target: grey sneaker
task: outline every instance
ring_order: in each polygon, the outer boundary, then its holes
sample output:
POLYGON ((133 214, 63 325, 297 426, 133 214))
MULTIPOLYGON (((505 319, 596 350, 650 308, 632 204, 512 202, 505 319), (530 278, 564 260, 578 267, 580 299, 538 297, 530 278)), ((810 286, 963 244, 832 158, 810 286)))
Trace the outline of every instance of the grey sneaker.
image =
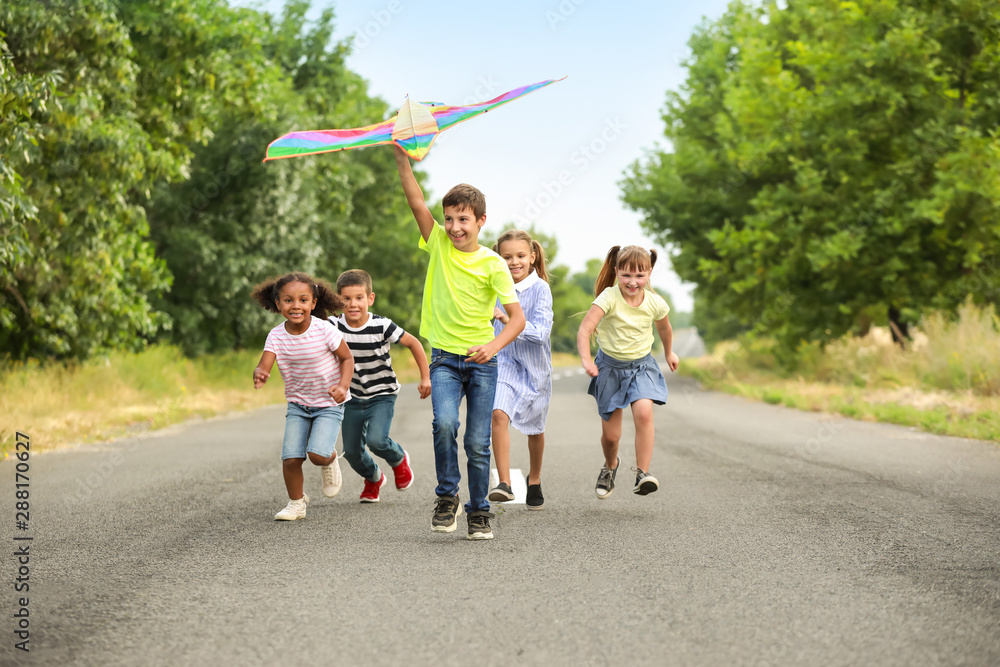
POLYGON ((596 494, 599 499, 606 499, 613 493, 616 473, 620 464, 620 458, 618 456, 615 469, 609 469, 603 465, 599 474, 595 490, 596 494))
POLYGON ((505 482, 499 482, 497 486, 490 491, 488 498, 491 502, 507 502, 515 500, 515 496, 512 491, 511 487, 505 482))
POLYGON ((467 539, 472 540, 486 540, 493 539, 494 535, 490 523, 490 519, 494 517, 493 513, 481 511, 468 513, 468 532, 467 539))
POLYGON ((651 474, 636 467, 634 469, 637 473, 633 492, 638 495, 647 495, 658 490, 659 484, 657 479, 651 474))
POLYGON ((437 496, 435 508, 432 520, 432 530, 435 532, 453 532, 456 528, 456 518, 461 514, 462 510, 458 495, 453 497, 445 496, 437 496))

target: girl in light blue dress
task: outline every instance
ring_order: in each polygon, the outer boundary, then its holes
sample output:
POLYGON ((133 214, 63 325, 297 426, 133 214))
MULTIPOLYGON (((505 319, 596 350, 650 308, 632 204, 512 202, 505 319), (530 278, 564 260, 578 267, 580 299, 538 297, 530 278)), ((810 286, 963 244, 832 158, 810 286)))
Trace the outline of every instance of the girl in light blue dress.
MULTIPOLYGON (((540 478, 544 446, 544 430, 552 389, 552 371, 550 334, 553 320, 552 295, 547 280, 544 252, 540 244, 524 231, 509 230, 502 234, 493 248, 506 262, 513 278, 515 289, 526 318, 526 326, 522 333, 498 354, 498 376, 492 420, 492 445, 498 476, 498 485, 488 494, 491 502, 504 502, 514 500, 510 472, 510 425, 527 435, 530 465, 527 481, 526 506, 532 510, 541 510, 544 504, 540 478)), ((496 307, 494 330, 498 334, 509 318, 503 308, 496 307)))

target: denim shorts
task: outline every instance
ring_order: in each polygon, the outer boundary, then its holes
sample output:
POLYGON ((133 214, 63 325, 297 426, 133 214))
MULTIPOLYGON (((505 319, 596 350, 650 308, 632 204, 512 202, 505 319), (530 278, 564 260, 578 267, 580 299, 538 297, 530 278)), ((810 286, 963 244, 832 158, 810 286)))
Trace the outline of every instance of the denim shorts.
POLYGON ((332 407, 310 407, 289 401, 287 410, 281 459, 307 459, 307 452, 311 452, 321 457, 328 457, 334 452, 344 414, 344 405, 332 407))

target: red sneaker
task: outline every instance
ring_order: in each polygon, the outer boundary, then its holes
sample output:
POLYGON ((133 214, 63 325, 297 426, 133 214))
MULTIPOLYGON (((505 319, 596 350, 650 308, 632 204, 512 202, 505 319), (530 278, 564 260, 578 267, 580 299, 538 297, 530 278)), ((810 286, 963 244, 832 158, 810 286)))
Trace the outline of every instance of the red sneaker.
POLYGON ((366 479, 364 482, 364 488, 359 499, 361 503, 376 503, 380 500, 379 496, 381 487, 385 484, 387 480, 383 472, 379 481, 377 482, 371 482, 366 479))
POLYGON ((404 490, 410 487, 413 481, 413 475, 410 467, 408 453, 404 452, 404 460, 398 465, 392 468, 395 478, 395 485, 398 490, 404 490))

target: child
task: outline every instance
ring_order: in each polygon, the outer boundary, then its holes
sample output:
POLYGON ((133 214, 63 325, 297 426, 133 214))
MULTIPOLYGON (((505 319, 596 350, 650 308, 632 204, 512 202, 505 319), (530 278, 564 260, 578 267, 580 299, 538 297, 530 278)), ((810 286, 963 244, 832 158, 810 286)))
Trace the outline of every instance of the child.
POLYGON ((324 495, 334 497, 340 491, 341 477, 335 446, 344 412, 343 404, 350 399, 350 384, 354 363, 350 350, 337 328, 325 319, 328 311, 339 309, 344 303, 327 283, 314 280, 304 273, 293 273, 270 279, 254 287, 251 297, 267 310, 281 313, 286 321, 269 332, 262 356, 253 374, 254 386, 259 389, 265 384, 276 360, 285 386, 285 393, 288 404, 282 454, 282 471, 289 498, 289 504, 274 516, 276 520, 293 520, 305 518, 308 496, 303 493, 303 463, 307 456, 312 463, 321 467, 324 495))
POLYGON ((353 469, 366 480, 359 501, 363 503, 377 503, 386 478, 366 449, 386 460, 394 472, 395 486, 400 491, 409 488, 413 480, 408 454, 389 435, 399 385, 391 364, 389 345, 397 342, 409 349, 420 372, 419 395, 423 399, 431 394, 431 386, 428 365, 424 351, 419 341, 386 318, 368 312, 375 299, 370 275, 362 270, 348 270, 339 275, 336 286, 339 296, 344 300, 343 313, 339 318, 330 317, 344 337, 354 357, 354 374, 351 381, 352 400, 345 405, 342 429, 344 454, 353 469))
MULTIPOLYGON (((540 244, 524 231, 509 230, 501 235, 493 248, 506 262, 527 321, 524 331, 498 355, 498 380, 492 420, 492 441, 498 476, 498 485, 489 493, 489 500, 496 502, 512 501, 514 497, 511 487, 509 425, 528 435, 529 463, 526 502, 528 510, 541 510, 544 504, 540 476, 544 445, 544 430, 552 389, 552 375, 550 333, 553 321, 552 298, 546 275, 544 252, 540 244)), ((495 308, 496 322, 494 326, 497 336, 510 319, 502 308, 495 308)))
POLYGON ((658 480, 648 472, 653 451, 654 439, 652 404, 665 404, 667 388, 659 366, 650 353, 653 341, 651 323, 655 326, 663 344, 666 360, 672 372, 678 367, 678 356, 672 352, 672 330, 668 317, 669 307, 661 297, 646 287, 657 256, 654 250, 648 252, 638 246, 614 247, 609 251, 595 286, 595 299, 578 332, 578 349, 584 369, 593 378, 587 391, 596 398, 602 422, 601 442, 606 462, 599 474, 595 491, 598 499, 607 499, 612 493, 620 459, 618 454, 623 408, 630 405, 635 424, 636 478, 633 493, 645 495, 658 490, 658 480), (596 328, 600 349, 595 362, 591 361, 590 338, 596 328))
POLYGON ((465 394, 467 410, 464 444, 467 457, 470 500, 465 506, 468 516, 468 539, 493 539, 487 496, 490 467, 490 431, 498 364, 494 356, 523 330, 525 321, 510 274, 502 259, 490 250, 479 245, 478 236, 486 220, 485 199, 480 191, 464 183, 454 187, 443 198, 444 226, 438 225, 427 207, 405 152, 395 145, 395 154, 402 188, 422 236, 418 245, 431 254, 423 294, 420 334, 429 340, 433 349, 430 370, 432 386, 433 433, 438 484, 435 491, 437 498, 431 526, 435 532, 453 532, 461 510, 458 494, 459 480, 457 441, 460 401, 465 394), (511 319, 496 338, 490 323, 497 297, 511 319))

